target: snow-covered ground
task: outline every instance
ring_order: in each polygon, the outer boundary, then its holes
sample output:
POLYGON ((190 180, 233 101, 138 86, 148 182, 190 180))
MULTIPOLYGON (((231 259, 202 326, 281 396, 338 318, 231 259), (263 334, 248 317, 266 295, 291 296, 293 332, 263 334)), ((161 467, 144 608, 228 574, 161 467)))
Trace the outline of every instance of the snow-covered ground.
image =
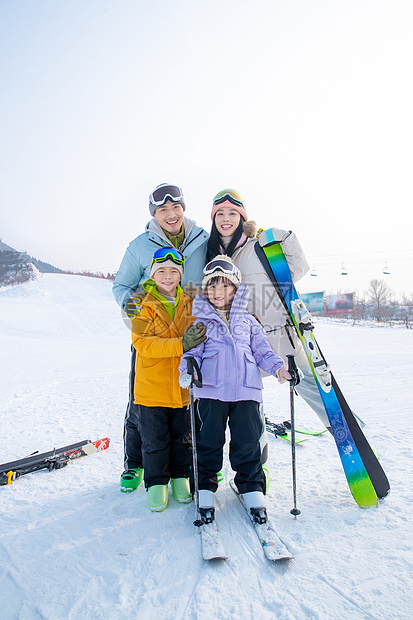
MULTIPOLYGON (((143 487, 128 495, 119 492, 119 476, 122 470, 122 432, 128 385, 130 336, 111 294, 111 282, 71 275, 46 275, 40 280, 0 291, 1 436, 0 463, 81 440, 111 436, 109 450, 76 461, 60 471, 31 473, 0 489, 0 616, 2 620, 153 619, 347 619, 401 620, 413 618, 412 421, 413 332, 408 330, 375 329, 317 320, 316 335, 352 408, 366 421, 368 437, 378 450, 393 491, 377 508, 362 510, 355 504, 347 485, 333 439, 326 434, 311 438, 297 448, 297 503, 302 515, 292 518, 291 447, 284 441, 269 435, 269 466, 271 481, 267 507, 280 536, 296 557, 291 562, 268 563, 242 508, 229 487, 231 472, 226 458, 224 469, 225 478, 217 493, 217 519, 230 560, 206 564, 201 558, 200 539, 193 525, 195 505, 177 505, 172 497, 165 513, 149 513, 143 487)), ((289 389, 268 377, 265 381, 266 413, 275 422, 289 418, 289 389)), ((321 423, 304 402, 296 398, 296 424, 319 430, 321 423)))

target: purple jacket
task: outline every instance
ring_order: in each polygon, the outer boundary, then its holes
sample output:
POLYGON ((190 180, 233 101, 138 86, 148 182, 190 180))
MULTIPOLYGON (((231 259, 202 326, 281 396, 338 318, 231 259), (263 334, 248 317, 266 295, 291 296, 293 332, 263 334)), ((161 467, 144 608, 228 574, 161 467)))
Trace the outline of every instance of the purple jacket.
POLYGON ((197 317, 195 323, 202 321, 207 327, 207 339, 199 345, 184 354, 181 360, 179 369, 181 373, 187 370, 185 357, 193 356, 201 368, 203 388, 194 387, 194 398, 213 399, 228 402, 251 400, 262 403, 263 384, 259 368, 274 376, 279 368, 285 365, 283 359, 275 354, 271 348, 262 327, 252 315, 248 314, 246 310, 249 296, 248 286, 242 285, 238 288, 231 307, 229 325, 219 316, 203 294, 197 295, 194 300, 192 310, 193 316, 197 317))

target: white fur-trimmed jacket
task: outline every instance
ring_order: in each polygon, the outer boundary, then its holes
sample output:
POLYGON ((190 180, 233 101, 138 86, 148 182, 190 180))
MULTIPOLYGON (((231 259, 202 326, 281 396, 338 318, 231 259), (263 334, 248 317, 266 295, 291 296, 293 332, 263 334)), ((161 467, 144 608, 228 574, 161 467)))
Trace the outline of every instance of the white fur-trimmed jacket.
MULTIPOLYGON (((247 285, 250 290, 250 299, 248 305, 248 312, 256 316, 263 325, 272 349, 285 360, 288 354, 295 354, 297 366, 305 364, 307 360, 300 341, 295 332, 294 328, 287 326, 288 315, 280 301, 277 293, 262 265, 254 249, 255 244, 259 243, 255 222, 249 221, 244 224, 244 231, 247 236, 247 241, 240 248, 236 249, 231 258, 242 274, 242 283, 247 285)), ((288 263, 294 283, 303 277, 309 270, 309 265, 296 235, 292 232, 278 229, 272 229, 275 239, 279 240, 288 263)))

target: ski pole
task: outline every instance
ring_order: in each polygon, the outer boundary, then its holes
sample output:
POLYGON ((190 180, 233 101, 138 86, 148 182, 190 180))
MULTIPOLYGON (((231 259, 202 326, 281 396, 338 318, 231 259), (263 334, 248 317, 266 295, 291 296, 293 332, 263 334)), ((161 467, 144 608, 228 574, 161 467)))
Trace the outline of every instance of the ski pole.
POLYGON ((194 357, 190 356, 186 358, 188 375, 192 378, 189 386, 190 400, 190 414, 191 434, 192 444, 193 466, 193 473, 196 510, 197 517, 193 524, 199 527, 204 524, 200 517, 199 504, 198 471, 196 438, 195 417, 193 387, 194 383, 198 387, 202 387, 202 377, 200 369, 194 357), (197 375, 197 379, 194 377, 194 369, 197 375))
POLYGON ((301 511, 297 509, 296 502, 296 467, 295 422, 294 399, 294 388, 300 381, 300 379, 294 356, 292 355, 287 355, 288 363, 288 371, 291 375, 290 386, 290 401, 291 423, 291 435, 292 457, 292 467, 293 489, 293 495, 294 507, 290 511, 291 514, 295 516, 299 515, 301 511))

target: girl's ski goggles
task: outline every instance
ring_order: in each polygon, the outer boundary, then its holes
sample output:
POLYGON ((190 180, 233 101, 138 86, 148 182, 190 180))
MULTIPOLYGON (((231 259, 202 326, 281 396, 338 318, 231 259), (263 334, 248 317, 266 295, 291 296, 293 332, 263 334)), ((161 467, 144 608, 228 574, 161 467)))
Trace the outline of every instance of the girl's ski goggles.
POLYGON ((150 203, 158 207, 164 204, 167 198, 170 198, 172 202, 177 202, 183 199, 183 194, 182 189, 177 186, 171 185, 165 185, 158 188, 150 195, 149 200, 150 203))
POLYGON ((205 267, 203 271, 203 275, 208 275, 218 270, 227 274, 233 274, 238 275, 239 271, 237 267, 232 263, 224 259, 214 259, 208 263, 205 267))
POLYGON ((245 206, 242 198, 238 192, 234 190, 230 189, 226 189, 221 191, 216 194, 213 200, 213 205, 219 205, 227 200, 235 205, 240 206, 245 206))
POLYGON ((176 264, 184 266, 185 258, 181 252, 174 248, 161 248, 155 252, 151 264, 151 268, 154 263, 161 263, 170 260, 176 264))

